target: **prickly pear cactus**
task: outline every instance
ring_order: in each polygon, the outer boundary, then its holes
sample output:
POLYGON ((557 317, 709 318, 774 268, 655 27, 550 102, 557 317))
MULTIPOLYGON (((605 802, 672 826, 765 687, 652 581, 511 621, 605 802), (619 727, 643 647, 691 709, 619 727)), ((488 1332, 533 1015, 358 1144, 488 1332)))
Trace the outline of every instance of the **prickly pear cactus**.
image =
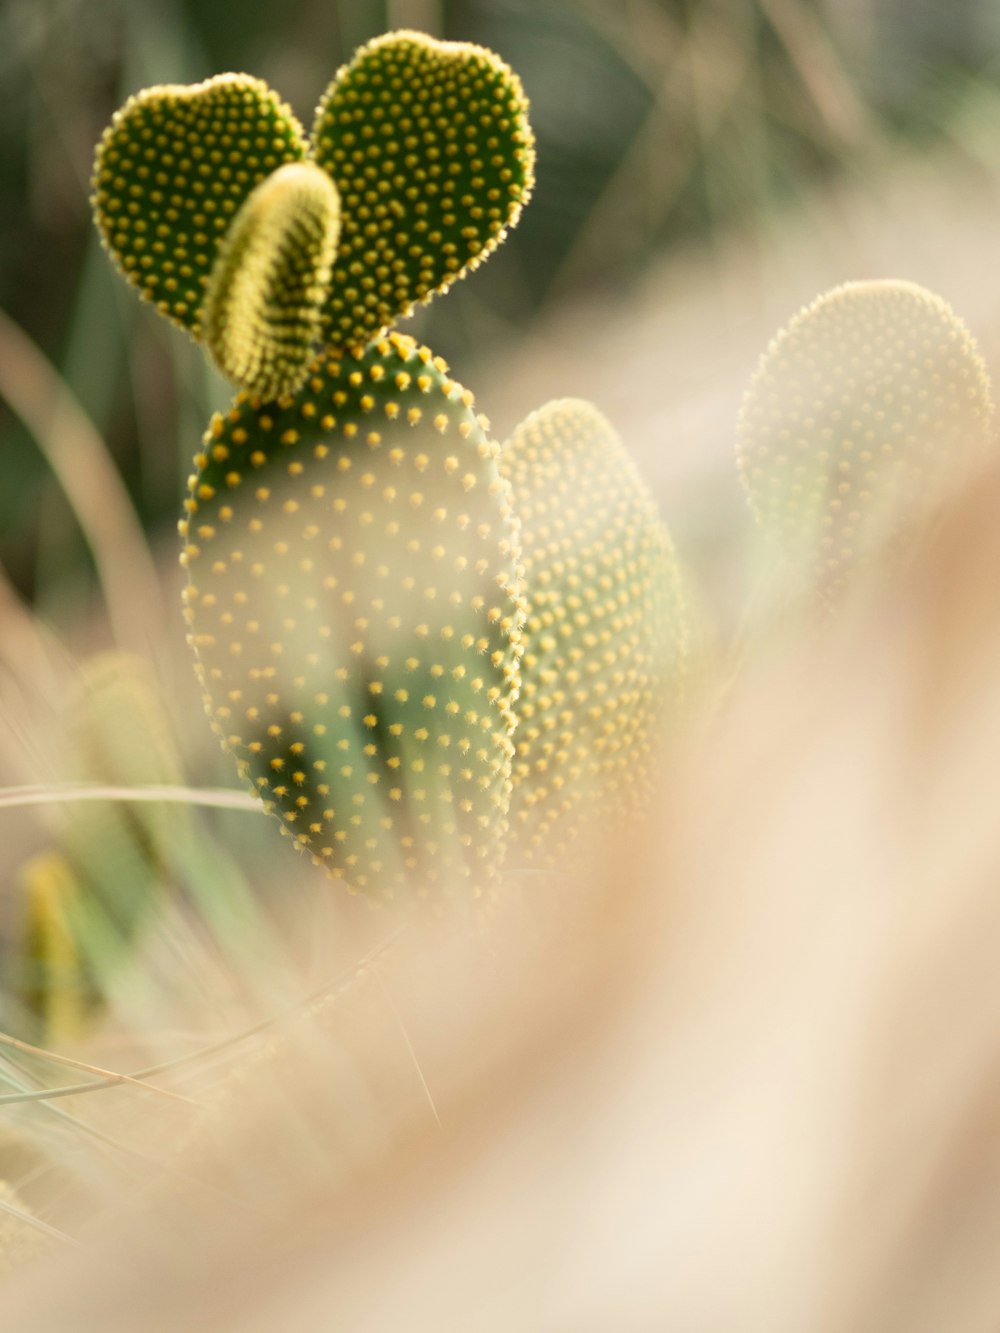
POLYGON ((512 809, 512 861, 567 868, 587 852, 588 832, 622 829, 648 802, 666 714, 675 699, 683 673, 687 634, 680 577, 672 545, 651 498, 612 426, 589 402, 564 399, 545 406, 522 423, 501 449, 500 469, 511 485, 512 503, 520 521, 528 608, 517 727, 512 809))
POLYGON ((899 281, 849 283, 828 292, 804 310, 771 343, 746 393, 739 423, 739 464, 755 517, 810 567, 826 590, 837 592, 857 566, 942 501, 969 475, 992 436, 993 406, 985 367, 970 333, 945 301, 915 284, 899 281))
POLYGON ((502 451, 440 357, 389 330, 394 322, 480 264, 516 222, 533 186, 534 147, 521 82, 485 49, 402 31, 371 41, 337 74, 321 101, 309 146, 291 115, 261 83, 234 75, 191 89, 154 89, 132 100, 114 121, 98 152, 95 205, 103 238, 127 276, 200 339, 242 393, 211 424, 196 462, 181 528, 189 577, 185 611, 211 722, 245 778, 295 846, 351 888, 379 898, 490 894, 499 882, 513 817, 518 860, 564 864, 588 821, 617 822, 640 806, 650 781, 660 722, 676 685, 684 638, 679 581, 669 540, 612 429, 587 403, 555 403, 528 420, 502 451))
POLYGON ((96 150, 92 203, 99 232, 117 267, 161 312, 207 344, 219 368, 237 385, 266 399, 298 390, 319 342, 345 350, 357 349, 481 262, 517 220, 533 182, 534 146, 521 82, 491 51, 465 43, 440 42, 419 33, 399 31, 371 41, 337 75, 318 106, 312 146, 290 109, 260 80, 228 73, 194 86, 166 85, 137 93, 115 116, 96 150))
POLYGON ((245 398, 212 424, 192 482, 186 521, 187 612, 209 713, 244 774, 296 844, 351 887, 384 896, 470 882, 476 891, 492 884, 501 863, 509 800, 521 621, 517 532, 496 455, 467 392, 450 379, 442 360, 395 334, 359 353, 321 357, 299 395, 272 405, 245 398))

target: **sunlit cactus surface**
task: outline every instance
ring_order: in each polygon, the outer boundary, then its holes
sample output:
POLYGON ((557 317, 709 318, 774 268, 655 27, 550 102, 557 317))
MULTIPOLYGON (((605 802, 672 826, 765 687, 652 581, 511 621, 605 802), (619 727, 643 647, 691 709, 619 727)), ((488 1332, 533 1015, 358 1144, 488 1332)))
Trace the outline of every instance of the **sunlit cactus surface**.
POLYGON ((98 146, 94 170, 92 204, 99 232, 117 267, 163 315, 200 337, 202 303, 219 250, 234 217, 256 185, 283 164, 304 158, 308 151, 304 133, 293 113, 263 81, 243 74, 223 74, 193 86, 167 85, 146 89, 130 98, 114 117, 98 146))
POLYGON ((519 216, 533 182, 534 143, 527 117, 527 102, 517 76, 492 52, 471 44, 434 41, 419 33, 401 32, 383 36, 366 45, 336 77, 321 102, 313 131, 315 160, 331 174, 343 198, 343 226, 325 324, 328 342, 339 347, 363 344, 419 302, 444 289, 495 249, 519 216))
POLYGON ((467 391, 450 379, 443 362, 410 340, 394 335, 359 354, 321 358, 300 394, 272 405, 245 398, 211 424, 192 484, 186 522, 187 609, 210 714, 243 771, 296 844, 352 887, 384 896, 469 879, 477 891, 494 880, 501 865, 509 799, 521 620, 517 530, 496 456, 467 391))
POLYGON ((318 107, 312 147, 291 110, 260 80, 237 74, 220 75, 199 85, 161 85, 136 94, 115 116, 96 150, 92 201, 99 232, 117 267, 160 311, 207 344, 218 366, 235 384, 266 398, 298 389, 318 344, 357 349, 475 266, 500 243, 532 191, 534 148, 521 82, 494 53, 470 44, 438 41, 417 32, 396 32, 370 42, 336 75, 318 107), (309 169, 280 170, 311 157, 309 169))
POLYGON ((219 369, 233 382, 269 400, 297 390, 312 359, 320 327, 321 305, 328 292, 340 223, 339 198, 331 179, 315 165, 305 162, 286 164, 260 183, 241 207, 220 250, 205 297, 202 320, 205 343, 219 369))

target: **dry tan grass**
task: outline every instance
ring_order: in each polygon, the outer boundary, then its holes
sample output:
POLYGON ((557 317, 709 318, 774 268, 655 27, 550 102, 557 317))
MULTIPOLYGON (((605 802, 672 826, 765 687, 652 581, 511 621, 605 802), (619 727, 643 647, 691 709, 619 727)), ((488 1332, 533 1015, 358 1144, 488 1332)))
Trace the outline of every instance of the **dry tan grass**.
POLYGON ((411 927, 390 956, 370 964, 345 993, 245 1062, 194 1136, 185 1120, 184 1170, 190 1177, 109 1214, 93 1251, 7 1297, 3 1326, 25 1330, 183 1330, 588 1329, 967 1331, 994 1329, 1000 1317, 995 1255, 1000 1236, 1000 980, 1000 836, 994 771, 1000 747, 999 474, 985 478, 909 569, 874 578, 839 615, 777 627, 728 695, 669 747, 658 813, 645 845, 614 849, 591 883, 532 885, 483 943, 411 927))

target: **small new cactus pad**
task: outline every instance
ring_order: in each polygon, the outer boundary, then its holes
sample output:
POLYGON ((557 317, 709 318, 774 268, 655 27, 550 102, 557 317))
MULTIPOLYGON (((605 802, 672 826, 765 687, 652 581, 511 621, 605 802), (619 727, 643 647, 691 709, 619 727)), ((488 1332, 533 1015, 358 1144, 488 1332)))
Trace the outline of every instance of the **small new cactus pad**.
POLYGON ((93 181, 92 205, 99 232, 118 269, 168 318, 198 337, 203 297, 223 238, 238 210, 257 184, 282 164, 306 157, 307 147, 303 130, 290 109, 262 81, 242 74, 224 74, 192 86, 166 85, 149 88, 131 97, 114 116, 97 148, 93 181))
POLYGON ((205 343, 222 373, 241 387, 267 400, 297 391, 316 352, 322 306, 327 295, 340 222, 338 192, 327 174, 309 162, 285 164, 259 184, 243 204, 222 245, 206 293, 201 320, 205 343))
POLYGON ((313 135, 315 160, 330 173, 342 196, 343 222, 330 300, 325 313, 326 339, 339 348, 361 345, 436 292, 442 291, 496 248, 519 215, 533 182, 534 144, 527 118, 527 102, 517 76, 492 52, 469 44, 437 41, 417 32, 396 32, 370 41, 337 76, 319 105, 313 135))
POLYGON ((827 293, 801 312, 771 343, 745 395, 739 426, 739 464, 753 511, 761 523, 811 563, 825 588, 836 591, 858 561, 945 497, 966 476, 991 435, 993 408, 987 375, 973 338, 945 301, 911 282, 872 281, 845 284, 827 293))
POLYGON ((500 471, 510 481, 512 504, 520 522, 528 616, 525 627, 511 813, 512 860, 566 868, 587 845, 587 829, 617 830, 640 810, 649 795, 664 716, 676 694, 683 667, 687 633, 680 578, 672 545, 651 498, 612 427, 590 403, 565 399, 547 405, 525 420, 501 449, 500 471))
POLYGON ((242 394, 228 413, 214 417, 192 478, 183 529, 189 578, 185 609, 212 723, 247 779, 299 848, 354 889, 382 897, 485 888, 500 869, 509 805, 513 721, 522 621, 516 529, 496 457, 468 393, 448 377, 446 364, 409 339, 394 335, 352 355, 323 354, 298 394, 269 405, 242 394))

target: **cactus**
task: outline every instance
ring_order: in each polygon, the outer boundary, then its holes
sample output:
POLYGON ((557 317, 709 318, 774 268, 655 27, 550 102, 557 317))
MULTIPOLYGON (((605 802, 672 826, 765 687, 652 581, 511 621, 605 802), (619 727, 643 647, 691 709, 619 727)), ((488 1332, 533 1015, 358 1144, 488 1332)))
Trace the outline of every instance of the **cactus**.
POLYGON ((164 315, 200 339, 202 305, 211 274, 230 225, 255 186, 283 164, 303 159, 308 154, 304 131, 289 108, 260 80, 244 75, 224 74, 193 86, 169 85, 150 88, 130 98, 114 117, 98 145, 93 176, 92 208, 101 238, 120 272, 164 315))
POLYGON ((371 41, 335 78, 318 106, 312 149, 294 115, 262 81, 243 75, 222 75, 195 86, 158 86, 137 94, 116 114, 97 148, 92 205, 103 242, 120 270, 163 313, 208 345, 218 367, 239 386, 266 399, 296 392, 304 381, 320 330, 323 344, 347 351, 361 347, 481 261, 515 224, 533 183, 534 148, 523 91, 517 77, 493 53, 469 44, 440 42, 418 33, 400 31, 371 41))
POLYGON ((664 717, 681 678, 686 647, 686 625, 679 574, 671 542, 648 493, 609 422, 586 401, 566 400, 548 404, 523 422, 501 449, 500 471, 510 481, 513 505, 520 521, 528 605, 517 730, 511 821, 515 860, 565 867, 584 853, 587 831, 608 821, 618 829, 642 808, 650 792, 664 717))
POLYGON ((340 360, 327 353, 297 396, 270 405, 245 397, 211 424, 191 487, 185 557, 191 579, 185 599, 208 710, 241 768, 298 846, 353 887, 389 897, 406 883, 425 891, 456 876, 471 877, 478 889, 493 878, 506 825, 521 618, 517 536, 497 458, 468 393, 448 377, 445 364, 409 339, 394 335, 340 360))
POLYGON ((315 161, 329 171, 343 199, 343 226, 326 318, 327 341, 340 348, 365 344, 420 302, 445 289, 494 250, 519 217, 533 182, 534 148, 521 81, 493 53, 471 44, 438 42, 417 32, 399 32, 380 37, 363 47, 335 79, 320 103, 313 131, 315 161))
POLYGON ((268 399, 296 392, 312 360, 320 326, 320 310, 329 288, 339 226, 339 197, 329 177, 312 163, 304 162, 283 165, 255 188, 236 216, 218 255, 205 296, 202 317, 205 343, 220 371, 235 383, 268 399))
POLYGON ((860 564, 900 536, 905 526, 945 499, 982 455, 992 431, 993 406, 986 372, 972 336, 945 301, 911 282, 853 282, 831 290, 801 312, 771 343, 745 395, 739 426, 739 466, 755 517, 804 560, 827 592, 836 593, 860 564))
POLYGON ((310 147, 288 111, 257 81, 231 75, 193 89, 155 89, 130 101, 99 148, 95 202, 102 233, 125 272, 159 300, 174 242, 189 252, 192 227, 205 231, 200 198, 190 203, 195 124, 210 133, 233 184, 182 308, 160 305, 204 341, 220 368, 243 388, 227 413, 214 416, 196 460, 181 528, 188 576, 185 609, 208 717, 241 774, 298 849, 352 889, 377 898, 491 895, 497 889, 513 813, 519 860, 559 860, 592 817, 631 814, 649 785, 658 729, 684 647, 679 582, 669 541, 612 428, 586 403, 557 403, 528 419, 502 451, 443 361, 390 326, 475 267, 503 240, 531 192, 535 149, 518 78, 488 50, 402 31, 371 41, 338 73, 319 104, 310 147), (233 101, 273 120, 255 149, 254 172, 236 168, 251 139, 223 135, 221 110, 233 101), (145 135, 164 156, 175 194, 140 172, 135 146, 145 135), (134 242, 151 229, 164 240, 154 264, 134 242), (531 603, 523 701, 519 701, 523 627, 531 603), (566 518, 546 512, 549 494, 568 504, 566 518))

